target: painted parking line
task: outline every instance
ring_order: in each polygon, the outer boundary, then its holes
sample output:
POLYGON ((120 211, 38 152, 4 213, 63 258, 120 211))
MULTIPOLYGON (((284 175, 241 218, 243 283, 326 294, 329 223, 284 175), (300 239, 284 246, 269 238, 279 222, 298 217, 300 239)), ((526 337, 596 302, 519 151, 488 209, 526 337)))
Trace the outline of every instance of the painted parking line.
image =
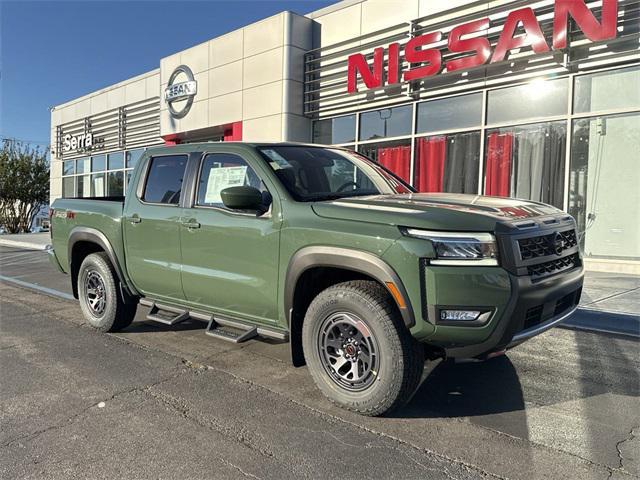
POLYGON ((46 294, 65 299, 70 300, 76 300, 71 294, 32 283, 23 281, 16 278, 0 275, 0 281, 4 281, 28 288, 36 290, 46 294))

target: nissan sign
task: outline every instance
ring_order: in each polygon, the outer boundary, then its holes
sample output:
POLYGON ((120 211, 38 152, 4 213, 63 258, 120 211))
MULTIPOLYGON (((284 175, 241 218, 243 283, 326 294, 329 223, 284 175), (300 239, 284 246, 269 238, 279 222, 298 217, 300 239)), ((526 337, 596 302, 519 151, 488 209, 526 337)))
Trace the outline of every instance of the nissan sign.
POLYGON ((182 65, 176 68, 172 73, 164 92, 164 99, 172 116, 176 118, 182 118, 187 115, 193 103, 195 95, 197 94, 197 83, 192 72, 189 67, 182 65))
POLYGON ((386 48, 388 60, 385 67, 385 49, 381 47, 375 48, 373 54, 373 65, 369 65, 365 53, 356 53, 348 56, 348 71, 347 92, 358 93, 358 75, 368 90, 403 82, 410 82, 446 72, 452 72, 504 61, 512 49, 530 47, 536 55, 567 48, 568 25, 570 18, 589 41, 600 41, 614 39, 617 33, 618 0, 603 0, 599 20, 583 0, 555 0, 553 14, 553 30, 550 47, 543 33, 534 9, 526 7, 512 11, 508 14, 496 45, 493 49, 485 33, 491 26, 490 18, 483 18, 456 26, 448 34, 445 48, 439 45, 445 38, 443 31, 435 31, 412 37, 403 46, 398 42, 391 43, 386 48), (442 61, 446 53, 465 54, 461 58, 442 61), (409 65, 401 72, 403 60, 409 65), (524 35, 518 34, 519 25, 524 31, 524 35))

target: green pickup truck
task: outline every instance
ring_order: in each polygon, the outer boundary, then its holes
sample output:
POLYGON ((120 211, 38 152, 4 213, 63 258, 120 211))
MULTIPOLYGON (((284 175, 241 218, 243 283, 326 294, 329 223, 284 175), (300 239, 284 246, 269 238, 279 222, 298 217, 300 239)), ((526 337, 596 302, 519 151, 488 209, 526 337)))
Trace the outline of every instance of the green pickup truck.
POLYGON ((340 406, 367 415, 381 415, 405 403, 418 387, 426 360, 438 358, 489 359, 550 328, 573 313, 579 301, 584 275, 574 219, 550 205, 523 200, 456 194, 420 194, 385 168, 355 152, 339 148, 283 143, 195 143, 147 150, 129 179, 126 197, 59 199, 53 202, 51 262, 71 277, 73 291, 89 324, 102 331, 117 331, 131 324, 139 304, 149 307, 147 319, 171 325, 189 319, 207 321, 206 334, 237 343, 258 336, 290 342, 293 365, 307 365, 320 391, 340 406))

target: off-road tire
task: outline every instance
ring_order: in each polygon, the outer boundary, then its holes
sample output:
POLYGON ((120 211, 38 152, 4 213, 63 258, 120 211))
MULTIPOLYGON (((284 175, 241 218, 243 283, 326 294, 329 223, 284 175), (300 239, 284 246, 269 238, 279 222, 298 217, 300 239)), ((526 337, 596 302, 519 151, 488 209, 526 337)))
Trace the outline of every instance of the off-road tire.
POLYGON ((311 303, 304 318, 302 337, 305 359, 312 376, 317 386, 329 400, 341 407, 367 416, 377 416, 389 413, 409 401, 419 385, 424 367, 424 350, 420 344, 415 341, 404 324, 394 301, 385 288, 376 282, 359 280, 336 284, 321 292, 311 303), (360 391, 351 391, 341 385, 334 379, 322 351, 322 329, 326 329, 326 320, 343 311, 354 316, 363 322, 377 344, 379 361, 377 374, 370 384, 360 391))
MULTIPOLYGON (((125 303, 119 290, 119 281, 107 254, 103 252, 89 254, 83 261, 78 272, 77 289, 81 309, 88 323, 97 330, 104 332, 113 332, 121 330, 129 326, 134 319, 138 303, 132 300, 125 303), (91 306, 91 301, 87 293, 90 288, 87 283, 88 276, 92 276, 93 285, 102 285, 103 297, 103 308, 97 310, 91 306)), ((95 293, 91 295, 95 300, 95 293)), ((93 287, 92 291, 97 290, 93 287)))

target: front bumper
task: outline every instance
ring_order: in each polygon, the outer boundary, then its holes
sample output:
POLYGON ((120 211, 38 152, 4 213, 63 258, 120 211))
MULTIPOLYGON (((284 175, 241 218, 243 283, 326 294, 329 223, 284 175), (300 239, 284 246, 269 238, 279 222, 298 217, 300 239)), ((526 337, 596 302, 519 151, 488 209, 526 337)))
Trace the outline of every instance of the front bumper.
POLYGON ((55 252, 52 245, 48 245, 44 248, 47 253, 50 262, 52 266, 62 273, 66 273, 61 266, 55 254, 55 252))
MULTIPOLYGON (((574 269, 538 282, 532 282, 530 277, 509 274, 511 289, 510 299, 500 315, 495 315, 490 322, 493 326, 490 334, 482 341, 472 344, 445 348, 446 356, 460 358, 483 357, 494 352, 511 348, 551 328, 567 318, 575 311, 580 299, 584 276, 583 267, 574 269)), ((450 327, 470 330, 475 327, 450 327)))

